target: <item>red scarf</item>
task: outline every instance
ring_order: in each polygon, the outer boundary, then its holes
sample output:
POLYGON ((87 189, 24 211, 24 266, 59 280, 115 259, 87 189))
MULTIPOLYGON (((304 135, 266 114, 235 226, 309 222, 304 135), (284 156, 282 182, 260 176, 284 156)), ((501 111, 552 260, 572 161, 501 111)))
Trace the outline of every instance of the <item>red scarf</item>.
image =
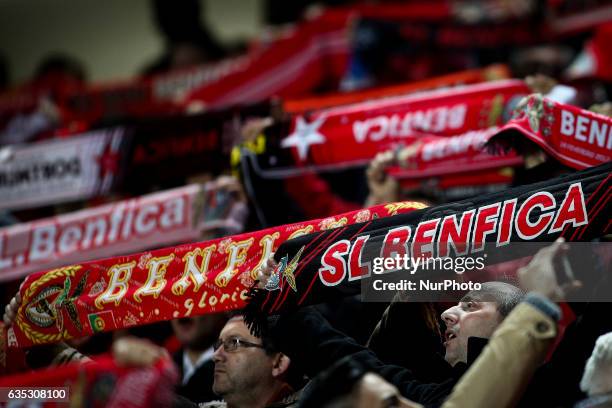
POLYGON ((88 262, 34 274, 27 277, 20 290, 23 301, 14 324, 7 332, 8 347, 24 347, 34 344, 49 343, 100 332, 158 321, 235 309, 244 306, 248 290, 253 283, 260 266, 281 243, 297 236, 423 208, 423 204, 414 201, 377 206, 332 217, 276 227, 195 244, 190 244, 143 253, 88 262))
POLYGON ((197 241, 204 230, 219 229, 228 230, 235 233, 243 230, 236 219, 240 217, 240 205, 231 197, 221 194, 223 202, 213 202, 217 189, 210 183, 203 186, 194 184, 127 200, 26 223, 0 228, 0 282, 23 278, 30 273, 68 264, 111 256, 121 253, 157 248, 178 243, 197 241))
POLYGON ((483 148, 492 136, 498 133, 499 128, 495 126, 482 130, 471 131, 461 135, 446 137, 427 135, 423 136, 415 145, 415 153, 401 166, 390 169, 389 173, 398 178, 423 179, 436 176, 453 174, 459 172, 463 173, 493 169, 508 166, 516 166, 522 163, 522 158, 512 152, 500 156, 490 154, 483 148))
POLYGON ((519 105, 515 112, 514 118, 501 128, 500 132, 492 138, 492 143, 498 142, 504 145, 512 146, 514 137, 523 137, 536 144, 548 154, 563 164, 578 170, 608 162, 612 159, 612 118, 579 108, 575 106, 558 103, 547 99, 538 94, 533 94, 519 105))
POLYGON ((421 139, 424 133, 442 136, 460 135, 469 131, 503 124, 519 98, 530 93, 529 88, 520 80, 504 80, 461 87, 378 100, 317 111, 307 118, 299 114, 292 119, 289 135, 281 141, 280 146, 291 151, 297 166, 335 166, 342 167, 348 164, 364 163, 371 159, 376 152, 393 148, 399 144, 408 146, 421 139))
POLYGON ((75 363, 65 366, 42 370, 0 378, 0 387, 9 387, 14 390, 21 390, 28 386, 39 390, 43 387, 54 387, 56 396, 61 396, 60 389, 65 391, 66 399, 49 399, 43 401, 41 406, 46 408, 55 407, 65 407, 69 401, 72 406, 128 408, 166 407, 171 405, 174 394, 173 386, 178 378, 178 374, 171 360, 167 359, 160 359, 154 366, 142 368, 132 368, 119 366, 109 357, 102 357, 90 363, 75 363))

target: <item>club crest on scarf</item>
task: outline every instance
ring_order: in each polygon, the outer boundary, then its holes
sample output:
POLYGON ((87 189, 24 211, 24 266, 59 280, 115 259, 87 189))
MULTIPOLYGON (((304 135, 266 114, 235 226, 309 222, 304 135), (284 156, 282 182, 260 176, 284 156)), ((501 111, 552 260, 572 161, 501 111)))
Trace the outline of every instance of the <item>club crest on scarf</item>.
POLYGON ((38 344, 52 342, 73 337, 69 331, 69 327, 65 323, 65 312, 72 325, 70 331, 82 332, 83 328, 78 310, 78 301, 83 295, 89 274, 88 270, 78 275, 77 273, 82 267, 77 265, 51 270, 41 275, 36 279, 29 283, 27 290, 22 294, 23 304, 15 320, 15 329, 21 330, 32 344, 38 344), (54 333, 49 333, 49 329, 55 326, 54 333), (78 282, 73 290, 73 284, 78 278, 78 282))
POLYGON ((88 274, 87 271, 80 280, 72 292, 71 289, 72 282, 70 277, 66 277, 63 283, 63 287, 59 285, 53 285, 45 288, 26 305, 25 314, 28 320, 38 327, 45 328, 55 324, 60 332, 64 329, 64 309, 67 313, 69 318, 74 326, 80 331, 82 331, 82 325, 79 319, 75 303, 79 296, 83 293, 88 274))
POLYGON ((550 136, 552 131, 552 126, 554 122, 554 116, 551 111, 554 107, 553 103, 547 99, 543 98, 541 94, 535 94, 523 99, 517 106, 514 112, 513 119, 518 119, 526 116, 531 128, 534 132, 538 132, 541 130, 545 136, 550 136))
POLYGON ((285 255, 280 261, 273 272, 265 286, 265 290, 271 291, 280 290, 280 279, 281 273, 286 267, 288 260, 288 255, 285 255))
POLYGON ((516 147, 516 143, 524 138, 532 142, 553 158, 566 166, 579 170, 609 162, 612 158, 612 119, 608 117, 570 105, 559 103, 543 97, 539 94, 532 94, 520 102, 515 111, 512 120, 500 128, 499 132, 491 137, 489 144, 493 146, 500 146, 506 149, 516 147))
MULTIPOLYGON (((320 231, 338 221, 342 226, 377 215, 384 217, 389 214, 383 205, 370 208, 357 217, 358 211, 349 212, 332 217, 322 225, 322 218, 193 244, 189 244, 142 253, 106 259, 38 273, 29 276, 20 291, 24 304, 19 308, 14 327, 16 340, 11 347, 23 347, 35 344, 51 343, 80 336, 163 320, 243 308, 257 273, 282 242, 310 233, 320 231)), ((300 285, 295 276, 302 267, 302 255, 294 256, 300 248, 296 248, 289 255, 283 268, 277 271, 278 283, 273 280, 267 288, 281 291, 283 286, 292 288, 281 293, 295 293, 300 285)), ((406 208, 399 212, 408 212, 414 210, 406 208)))
POLYGON ((284 278, 293 291, 297 292, 297 287, 294 273, 298 265, 299 260, 304 250, 305 246, 302 246, 289 263, 287 254, 282 258, 267 282, 264 288, 269 291, 281 290, 281 277, 284 278))

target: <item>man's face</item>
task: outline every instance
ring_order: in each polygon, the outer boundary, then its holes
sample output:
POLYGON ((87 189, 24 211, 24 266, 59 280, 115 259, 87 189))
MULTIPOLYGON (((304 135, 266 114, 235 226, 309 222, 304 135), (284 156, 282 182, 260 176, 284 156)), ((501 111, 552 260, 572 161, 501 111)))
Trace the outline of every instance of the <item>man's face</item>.
POLYGON ((352 395, 355 399, 351 406, 358 408, 382 408, 391 406, 399 408, 415 408, 422 407, 422 405, 414 403, 402 397, 397 388, 393 385, 377 374, 371 372, 364 375, 355 388, 352 395))
POLYGON ((221 315, 207 315, 195 317, 176 319, 171 322, 174 333, 182 346, 192 349, 199 350, 209 348, 216 338, 225 321, 225 317, 221 315))
POLYGON ((446 327, 445 336, 445 360, 453 366, 459 362, 467 362, 467 346, 469 337, 473 337, 490 338, 493 333, 503 319, 501 315, 497 310, 497 304, 494 302, 488 302, 480 301, 468 298, 464 298, 459 304, 448 309, 441 315, 446 327))
MULTIPOLYGON (((233 351, 229 352, 222 346, 215 351, 213 358, 215 365, 213 391, 220 396, 231 394, 248 392, 259 383, 272 379, 273 357, 267 354, 261 347, 239 347, 233 351)), ((261 345, 261 339, 252 336, 241 316, 229 320, 219 335, 221 341, 231 338, 237 338, 250 343, 261 345)))

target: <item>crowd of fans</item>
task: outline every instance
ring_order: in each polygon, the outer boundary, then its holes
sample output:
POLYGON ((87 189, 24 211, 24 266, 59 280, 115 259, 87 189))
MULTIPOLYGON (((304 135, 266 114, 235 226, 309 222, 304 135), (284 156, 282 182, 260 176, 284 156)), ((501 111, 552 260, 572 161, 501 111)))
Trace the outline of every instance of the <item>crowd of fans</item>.
MULTIPOLYGON (((194 316, 48 345, 37 346, 25 351, 26 369, 52 368, 67 364, 97 364, 97 356, 111 351, 118 364, 143 368, 164 359, 174 363, 179 375, 171 405, 240 408, 291 407, 313 408, 354 407, 578 407, 583 408, 612 407, 612 323, 609 303, 566 303, 566 296, 582 286, 575 278, 560 282, 559 261, 570 246, 561 238, 542 249, 517 271, 518 281, 486 281, 479 290, 467 291, 456 305, 440 302, 406 302, 410 294, 399 292, 390 304, 360 302, 359 297, 350 297, 268 318, 264 332, 253 335, 241 311, 194 316)), ((169 40, 166 54, 145 69, 146 75, 221 59, 232 53, 222 49, 206 29, 191 21, 198 12, 196 1, 178 12, 163 1, 154 1, 157 22, 169 40)), ((302 211, 312 217, 332 215, 343 211, 409 199, 432 206, 446 201, 430 192, 426 183, 406 194, 399 181, 387 173, 388 167, 408 163, 417 151, 412 146, 375 153, 357 184, 367 185, 368 196, 361 203, 336 195, 331 203, 319 207, 312 196, 312 208, 302 211)), ((539 48, 521 49, 504 59, 499 52, 469 53, 470 63, 509 62, 517 75, 528 75, 526 82, 535 93, 554 95, 563 72, 579 53, 583 38, 572 38, 570 43, 539 44, 539 48)), ((511 184, 517 186, 544 180, 574 171, 528 142, 512 146, 524 157, 524 167, 515 169, 511 184)), ((3 129, 0 139, 3 144, 23 143, 59 124, 52 93, 47 93, 24 126, 14 122, 3 129)), ((612 116, 608 100, 612 82, 596 78, 573 84, 575 90, 564 102, 590 108, 606 116, 612 116)), ((59 57, 44 64, 32 83, 45 88, 44 80, 78 88, 87 78, 77 62, 59 57)), ((236 177, 207 174, 199 177, 218 180, 221 190, 241 204, 236 223, 256 230, 259 225, 250 194, 236 177), (246 221, 246 207, 252 210, 246 221)), ((15 294, 19 281, 4 286, 6 302, 4 325, 9 328, 14 323, 22 298, 15 294)), ((240 143, 252 142, 278 118, 256 118, 242 125, 240 143)), ((278 265, 272 256, 259 272, 257 286, 263 289, 278 265)), ((531 16, 537 2, 519 1, 509 12, 531 16)), ((290 188, 307 190, 331 181, 312 180, 306 175, 303 183, 290 188)), ((5 224, 19 223, 18 216, 33 217, 31 212, 4 213, 5 224)), ((375 71, 366 80, 347 82, 374 85, 375 71)), ((270 12, 287 6, 283 2, 270 2, 270 12)), ((610 277, 603 277, 599 288, 610 289, 610 277)), ((478 18, 478 13, 467 10, 465 18, 478 18)), ((476 11, 479 3, 500 4, 505 2, 470 2, 476 11)), ((201 239, 221 236, 207 232, 201 239)), ((355 75, 358 57, 351 64, 355 75)), ((277 201, 270 207, 283 208, 277 201)), ((281 15, 274 18, 285 23, 281 15)))

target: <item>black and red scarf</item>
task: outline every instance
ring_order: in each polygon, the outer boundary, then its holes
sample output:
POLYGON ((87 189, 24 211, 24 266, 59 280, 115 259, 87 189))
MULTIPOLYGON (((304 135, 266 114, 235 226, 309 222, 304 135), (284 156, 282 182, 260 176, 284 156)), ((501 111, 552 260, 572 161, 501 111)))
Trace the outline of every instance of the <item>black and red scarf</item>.
POLYGON ((278 290, 253 289, 247 315, 253 321, 258 321, 256 316, 280 313, 304 305, 323 302, 332 298, 357 294, 361 288, 361 281, 371 276, 373 258, 404 252, 415 258, 454 255, 494 254, 497 262, 508 261, 505 246, 512 242, 551 242, 562 236, 568 241, 587 241, 608 234, 612 227, 609 217, 612 186, 612 162, 599 166, 534 184, 517 187, 506 191, 421 210, 388 218, 382 218, 307 235, 285 242, 277 250, 275 258, 282 263, 284 259, 300 259, 293 266, 292 279, 279 278, 278 290))

